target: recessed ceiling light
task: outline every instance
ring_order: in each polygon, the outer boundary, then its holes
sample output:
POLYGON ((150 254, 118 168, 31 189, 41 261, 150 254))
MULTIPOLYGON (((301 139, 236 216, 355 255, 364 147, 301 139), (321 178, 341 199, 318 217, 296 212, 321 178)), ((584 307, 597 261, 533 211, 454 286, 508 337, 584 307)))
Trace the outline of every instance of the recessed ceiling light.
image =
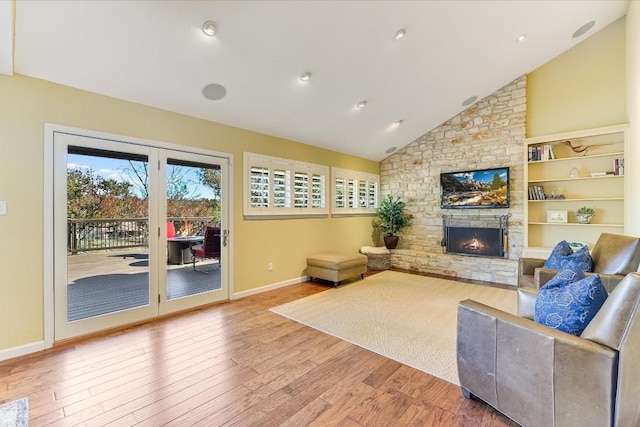
POLYGON ((365 100, 361 101, 357 104, 358 109, 359 108, 360 109, 364 108, 367 104, 367 101, 365 100))
POLYGON ((385 154, 390 154, 396 151, 398 149, 394 146, 389 148, 385 151, 385 154))
POLYGON ((219 100, 225 97, 226 93, 226 88, 219 84, 209 84, 203 88, 202 92, 204 97, 210 100, 219 100))
POLYGON ((403 124, 404 120, 402 119, 398 120, 393 123, 393 126, 397 127, 403 124))
POLYGON ((305 72, 300 76, 300 80, 305 82, 309 81, 312 75, 312 73, 310 72, 305 72))
POLYGON ((404 29, 399 29, 395 34, 394 38, 396 39, 394 40, 399 40, 403 38, 406 34, 406 30, 403 28, 404 29))
POLYGON ((212 21, 206 21, 202 26, 202 30, 206 35, 210 36, 214 36, 218 31, 218 26, 216 22, 212 21))
POLYGON ((520 35, 519 35, 516 40, 519 43, 523 41, 527 36, 528 35, 524 33, 520 35))
POLYGON ((577 30, 573 33, 572 38, 577 38, 583 35, 587 32, 595 25, 595 21, 590 21, 582 26, 577 30))
POLYGON ((477 101, 477 96, 472 96, 463 101, 462 106, 468 106, 472 104, 477 101))

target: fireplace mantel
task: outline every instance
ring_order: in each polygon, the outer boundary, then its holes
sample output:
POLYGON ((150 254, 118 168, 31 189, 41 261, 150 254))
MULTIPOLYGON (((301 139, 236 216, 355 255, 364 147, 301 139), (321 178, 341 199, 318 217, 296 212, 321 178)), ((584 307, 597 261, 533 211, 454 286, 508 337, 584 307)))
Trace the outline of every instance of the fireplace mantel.
POLYGON ((444 253, 458 255, 497 258, 506 258, 508 254, 508 220, 511 214, 503 215, 443 215, 443 237, 441 244, 444 253))

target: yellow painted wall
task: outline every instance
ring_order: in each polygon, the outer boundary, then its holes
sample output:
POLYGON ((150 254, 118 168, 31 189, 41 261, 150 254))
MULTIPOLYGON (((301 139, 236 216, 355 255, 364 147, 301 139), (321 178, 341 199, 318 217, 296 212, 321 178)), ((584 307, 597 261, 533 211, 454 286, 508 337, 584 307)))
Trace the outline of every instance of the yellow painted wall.
POLYGON ((527 136, 532 137, 582 129, 586 129, 618 124, 627 122, 625 99, 626 99, 625 42, 625 18, 623 17, 527 75, 527 136))
POLYGON ((12 77, 0 75, 0 198, 8 202, 8 216, 0 216, 0 351, 43 340, 43 233, 51 233, 52 226, 43 221, 43 152, 44 122, 230 153, 234 156, 233 180, 234 238, 234 291, 239 292, 289 280, 304 275, 307 254, 326 251, 357 251, 360 246, 372 244, 371 217, 264 220, 244 220, 242 213, 242 152, 247 151, 373 173, 379 173, 378 163, 289 141, 107 97, 19 75, 12 77), (274 271, 268 273, 267 262, 274 262, 274 271))

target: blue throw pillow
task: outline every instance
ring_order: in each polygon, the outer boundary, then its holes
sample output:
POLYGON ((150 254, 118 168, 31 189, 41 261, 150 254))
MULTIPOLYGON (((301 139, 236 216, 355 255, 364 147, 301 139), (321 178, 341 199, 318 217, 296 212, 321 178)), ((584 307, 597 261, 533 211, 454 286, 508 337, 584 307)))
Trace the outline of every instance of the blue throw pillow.
POLYGON ((596 274, 586 277, 582 271, 574 265, 571 265, 561 271, 544 286, 540 289, 535 305, 534 320, 539 323, 574 335, 580 335, 601 307, 608 295, 601 281, 600 276, 596 274))
POLYGON ((567 256, 561 261, 561 265, 563 268, 567 265, 573 265, 578 267, 584 272, 588 272, 592 271, 593 267, 593 261, 591 257, 587 246, 583 246, 572 254, 567 256))
POLYGON ((557 274, 544 285, 540 290, 552 288, 558 288, 570 283, 572 283, 587 278, 583 270, 575 263, 570 263, 564 265, 557 274))
POLYGON ((566 240, 562 240, 554 247, 549 257, 545 262, 543 267, 551 269, 561 269, 561 260, 565 257, 573 253, 573 251, 569 244, 566 240))
POLYGON ((553 269, 561 269, 571 265, 578 266, 583 272, 590 272, 593 267, 593 261, 588 248, 586 245, 573 252, 569 245, 566 241, 558 243, 545 263, 543 267, 553 269), (566 251, 567 247, 570 252, 566 251))

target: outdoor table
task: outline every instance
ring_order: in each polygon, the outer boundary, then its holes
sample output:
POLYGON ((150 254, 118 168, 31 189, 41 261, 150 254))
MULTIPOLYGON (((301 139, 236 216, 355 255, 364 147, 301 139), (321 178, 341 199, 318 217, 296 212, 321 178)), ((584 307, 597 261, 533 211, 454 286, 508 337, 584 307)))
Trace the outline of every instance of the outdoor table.
POLYGON ((193 243, 202 243, 204 240, 204 236, 180 236, 178 237, 167 238, 168 252, 168 263, 173 264, 179 264, 190 263, 192 259, 190 247, 193 243))

